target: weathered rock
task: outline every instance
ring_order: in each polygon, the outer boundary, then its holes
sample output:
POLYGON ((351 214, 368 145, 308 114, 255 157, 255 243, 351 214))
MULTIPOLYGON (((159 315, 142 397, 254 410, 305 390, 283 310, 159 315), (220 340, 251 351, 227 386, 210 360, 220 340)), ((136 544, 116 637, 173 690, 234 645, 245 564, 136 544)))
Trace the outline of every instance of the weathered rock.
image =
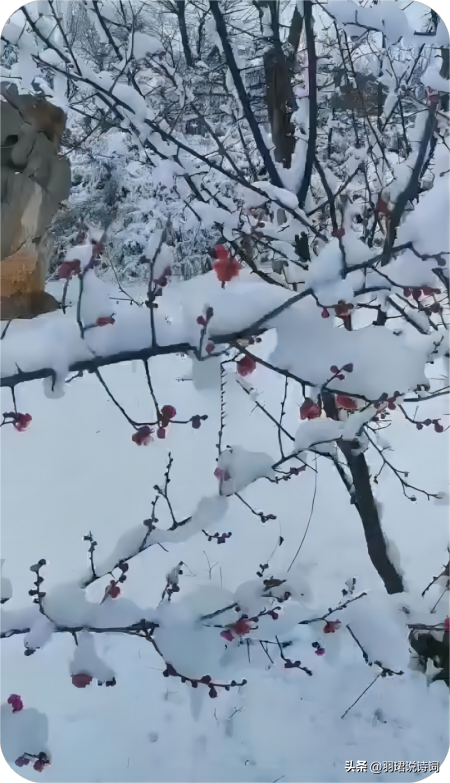
POLYGON ((71 181, 69 160, 57 154, 66 119, 64 112, 44 99, 29 95, 19 95, 16 86, 2 84, 1 89, 1 207, 2 232, 1 237, 1 299, 3 320, 16 317, 27 318, 58 308, 56 300, 44 291, 48 262, 50 242, 48 228, 60 202, 68 197, 71 181))

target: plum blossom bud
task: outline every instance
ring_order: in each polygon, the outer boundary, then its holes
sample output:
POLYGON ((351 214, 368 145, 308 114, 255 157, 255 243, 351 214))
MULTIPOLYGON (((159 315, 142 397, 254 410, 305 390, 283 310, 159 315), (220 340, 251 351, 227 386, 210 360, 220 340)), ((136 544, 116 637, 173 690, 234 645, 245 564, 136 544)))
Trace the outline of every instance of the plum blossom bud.
POLYGON ((105 595, 103 600, 105 600, 108 596, 114 599, 118 598, 121 594, 121 590, 116 583, 115 580, 111 580, 110 584, 105 590, 105 595))
POLYGON ((22 700, 20 696, 16 694, 11 694, 7 700, 7 703, 11 705, 13 709, 13 713, 20 711, 23 709, 23 704, 22 700))
MULTIPOLYGON (((160 428, 166 428, 169 424, 171 419, 175 416, 177 412, 173 405, 164 405, 161 409, 161 413, 160 428)), ((159 434, 158 433, 158 437, 166 437, 159 434)))
POLYGON ((18 413, 15 417, 15 420, 13 424, 15 429, 20 432, 24 432, 28 427, 33 417, 29 414, 18 413))
POLYGON ((26 756, 22 755, 15 760, 15 764, 19 767, 25 766, 29 764, 30 763, 30 759, 25 757, 26 756))
POLYGON ((58 270, 58 279, 64 279, 69 280, 73 276, 80 273, 80 259, 75 259, 71 261, 66 261, 61 264, 58 270))
POLYGON ((339 393, 336 397, 336 402, 337 406, 344 409, 349 411, 356 410, 358 406, 357 407, 357 402, 353 399, 345 395, 339 395, 339 393))
POLYGON ((145 446, 149 444, 153 439, 151 436, 154 430, 147 425, 141 427, 133 434, 132 439, 138 446, 144 445, 145 446))
POLYGON ((341 621, 339 620, 335 620, 337 621, 327 621, 325 626, 323 630, 324 633, 335 633, 335 632, 341 625, 341 621))
POLYGON ((232 626, 231 630, 235 635, 240 636, 247 634, 251 631, 252 627, 252 622, 247 618, 242 617, 232 626))
POLYGON ((309 398, 306 398, 300 408, 300 416, 301 420, 312 419, 319 417, 321 412, 319 405, 309 398))
POLYGON ((84 688, 92 682, 92 676, 88 674, 84 673, 80 673, 71 675, 72 683, 76 688, 84 688))
POLYGON ((231 477, 229 473, 226 469, 224 469, 217 467, 214 472, 214 476, 220 480, 218 481, 226 481, 230 480, 231 477))
POLYGON ((170 419, 174 417, 175 416, 177 412, 173 405, 164 405, 161 409, 161 413, 164 419, 165 418, 170 419))
POLYGON ((240 376, 244 377, 252 373, 256 368, 256 363, 252 357, 245 355, 241 360, 237 362, 237 371, 240 376))

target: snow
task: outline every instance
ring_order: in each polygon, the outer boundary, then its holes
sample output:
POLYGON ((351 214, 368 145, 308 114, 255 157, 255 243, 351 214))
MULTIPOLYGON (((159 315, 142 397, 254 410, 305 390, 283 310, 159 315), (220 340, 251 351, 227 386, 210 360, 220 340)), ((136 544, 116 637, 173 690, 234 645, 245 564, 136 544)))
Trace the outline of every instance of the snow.
POLYGON ((49 48, 44 50, 40 54, 40 58, 45 62, 51 65, 56 65, 54 66, 60 67, 64 64, 59 54, 53 49, 49 48))
POLYGON ((113 679, 114 674, 113 670, 104 663, 98 656, 96 652, 94 635, 86 631, 82 631, 78 635, 73 657, 70 666, 71 674, 85 673, 89 674, 102 682, 113 679))
POLYGON ((398 244, 408 241, 412 241, 417 252, 433 254, 438 253, 448 253, 450 249, 449 236, 447 228, 447 223, 449 211, 449 176, 445 175, 436 179, 432 189, 424 194, 412 212, 408 213, 398 231, 398 244))
POLYGON ((33 650, 44 647, 46 643, 50 640, 55 626, 53 622, 39 612, 31 624, 30 630, 24 637, 24 646, 33 650))
MULTIPOLYGON (((160 622, 154 638, 168 661, 191 677, 209 674, 220 681, 248 679, 247 685, 209 700, 207 690, 162 677, 163 663, 146 640, 102 633, 81 632, 76 646, 70 634, 57 633, 30 658, 23 655, 24 637, 11 637, 3 643, 2 747, 10 761, 26 751, 51 753, 52 765, 44 773, 49 780, 63 780, 66 761, 71 758, 71 776, 92 781, 100 764, 109 780, 242 780, 250 766, 253 780, 298 779, 312 780, 342 779, 346 759, 442 759, 446 751, 447 689, 442 682, 427 686, 424 674, 410 670, 406 622, 424 621, 442 589, 432 587, 423 600, 419 595, 447 553, 447 507, 430 506, 425 499, 409 505, 391 478, 380 476, 384 527, 399 549, 410 592, 396 597, 384 595, 377 574, 369 568, 361 524, 331 466, 320 456, 315 514, 299 557, 287 573, 308 522, 315 475, 311 469, 279 487, 260 479, 243 489, 245 500, 279 517, 263 526, 235 497, 218 497, 218 480, 213 476, 218 420, 214 387, 200 390, 174 379, 188 374, 190 362, 176 356, 152 360, 160 369, 155 381, 165 400, 180 398, 185 407, 212 414, 198 432, 172 429, 170 443, 156 442, 141 450, 131 442, 129 427, 92 377, 74 381, 62 400, 45 400, 36 382, 17 389, 18 405, 34 413, 31 431, 21 434, 5 428, 4 445, 9 457, 3 466, 4 512, 11 522, 3 530, 5 567, 14 563, 14 597, 3 607, 5 628, 42 620, 26 593, 31 585, 29 565, 42 555, 49 558, 44 570, 48 614, 55 619, 110 627, 146 617, 160 622), (183 493, 173 495, 178 519, 194 511, 197 520, 171 533, 162 529, 171 523, 162 515, 152 546, 131 561, 123 596, 100 604, 109 575, 81 591, 80 580, 89 573, 82 535, 92 529, 99 544, 95 556, 99 572, 111 567, 143 539, 153 483, 162 481, 169 446, 176 456, 172 487, 182 480, 183 493), (206 627, 199 618, 238 601, 241 610, 253 614, 271 606, 255 573, 260 562, 271 565, 264 575, 288 580, 272 593, 292 592, 277 621, 263 617, 250 635, 250 664, 245 643, 226 643, 218 628, 206 627), (323 634, 324 623, 296 624, 337 606, 348 576, 357 576, 357 592, 369 593, 330 617, 343 622, 336 634, 323 634), (256 640, 271 637, 275 630, 280 641, 294 640, 285 654, 313 670, 313 676, 283 668, 270 644, 271 663, 256 640), (378 680, 342 721, 340 717, 377 675, 376 666, 368 667, 346 628, 348 624, 370 657, 405 674, 378 680), (188 564, 179 578, 180 593, 158 607, 167 574, 181 559, 188 564), (33 472, 33 490, 16 503, 18 467, 33 472), (86 689, 74 688, 69 675, 85 669, 95 678, 86 689), (207 542, 201 530, 233 532, 223 546, 207 542), (12 693, 21 693, 25 710, 13 715, 5 699, 12 693), (317 640, 327 649, 324 658, 317 658, 311 645, 317 640), (115 675, 116 687, 96 686, 115 675), (36 520, 24 536, 25 518, 36 520), (36 500, 42 498, 42 512, 36 518, 36 500), (210 576, 203 549, 214 567, 210 576), (274 551, 280 532, 286 541, 274 551), (99 743, 99 729, 110 741, 99 743), (401 606, 406 605, 412 613, 406 618, 401 606)), ((397 421, 395 462, 409 468, 413 454, 415 479, 433 490, 446 486, 447 442, 429 432, 413 432, 397 421)), ((228 401, 238 413, 227 421, 224 442, 257 450, 271 435, 240 388, 235 402, 228 379, 228 401)), ((149 406, 145 377, 127 364, 108 369, 108 380, 122 401, 131 401, 138 412, 149 406)), ((265 401, 272 410, 280 389, 263 384, 265 401)), ((207 623, 231 624, 240 616, 232 609, 207 623)), ((299 425, 334 425, 334 437, 347 422, 311 421, 299 425)), ((285 426, 299 418, 292 399, 285 426)))
POLYGON ((20 36, 22 31, 22 27, 10 20, 10 21, 5 24, 2 31, 2 37, 7 41, 13 44, 17 42, 20 36))
POLYGON ((343 423, 338 421, 320 420, 306 421, 301 424, 297 430, 295 438, 295 451, 301 452, 312 448, 315 451, 326 454, 334 454, 336 451, 335 441, 341 437, 344 429, 343 423))
POLYGON ((151 56, 157 54, 162 51, 164 51, 161 41, 155 37, 141 32, 134 32, 132 38, 133 54, 136 59, 140 59, 150 55, 151 56))
POLYGON ((221 453, 217 463, 217 469, 224 474, 218 477, 220 490, 220 494, 227 495, 232 495, 239 492, 251 483, 262 477, 273 478, 275 475, 272 469, 275 459, 264 453, 248 451, 239 446, 233 446, 221 453))
POLYGON ((350 332, 342 328, 336 329, 333 324, 333 318, 323 318, 317 304, 303 299, 273 320, 277 330, 277 345, 269 359, 270 363, 287 370, 311 386, 321 386, 331 377, 330 366, 335 365, 340 367, 349 362, 354 363, 354 372, 341 380, 334 380, 330 386, 339 392, 350 392, 375 401, 385 392, 392 394, 396 389, 402 393, 421 384, 428 384, 423 370, 426 357, 432 348, 432 337, 406 332, 397 335, 385 329, 362 328, 350 332), (319 354, 316 349, 316 343, 310 339, 311 328, 322 346, 319 354), (295 335, 295 344, 290 339, 290 335, 295 335))
POLYGON ((272 199, 280 202, 287 207, 294 209, 298 208, 298 200, 295 194, 284 188, 280 188, 264 181, 256 181, 253 186, 263 191, 272 199))
POLYGON ((3 570, 4 560, 3 558, 0 562, 1 577, 0 598, 1 603, 6 603, 12 596, 12 585, 11 580, 3 575, 3 570))
POLYGON ((409 25, 407 16, 399 6, 391 2, 382 2, 376 5, 366 8, 350 0, 345 1, 339 0, 334 0, 331 11, 336 20, 346 26, 350 35, 362 35, 365 25, 385 33, 389 40, 398 40, 402 38, 409 43, 413 32, 409 25))
POLYGON ((434 90, 449 92, 449 80, 441 76, 438 69, 434 67, 430 66, 421 77, 421 80, 424 85, 434 90))

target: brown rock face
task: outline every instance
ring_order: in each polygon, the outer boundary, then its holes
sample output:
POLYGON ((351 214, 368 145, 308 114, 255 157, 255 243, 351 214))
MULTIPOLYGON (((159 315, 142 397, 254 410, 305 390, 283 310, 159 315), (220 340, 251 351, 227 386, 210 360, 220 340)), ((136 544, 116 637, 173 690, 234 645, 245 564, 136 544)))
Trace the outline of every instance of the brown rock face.
POLYGON ((58 307, 56 300, 44 291, 46 275, 49 244, 48 228, 60 202, 68 197, 70 189, 70 165, 68 160, 57 154, 66 118, 64 112, 47 101, 30 95, 19 95, 15 85, 1 85, 1 92, 1 261, 0 270, 2 321, 17 317, 30 318, 58 307))

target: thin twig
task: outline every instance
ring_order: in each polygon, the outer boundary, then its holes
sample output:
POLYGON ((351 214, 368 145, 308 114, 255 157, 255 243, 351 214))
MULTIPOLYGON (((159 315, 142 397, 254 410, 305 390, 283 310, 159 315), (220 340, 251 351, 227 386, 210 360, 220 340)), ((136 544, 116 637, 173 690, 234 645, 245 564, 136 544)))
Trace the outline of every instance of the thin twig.
MULTIPOLYGON (((310 523, 312 518, 315 502, 317 490, 317 481, 318 473, 316 468, 314 479, 314 491, 312 501, 311 509, 309 518, 303 537, 296 553, 287 571, 289 572, 298 555, 300 551, 308 531, 310 523)), ((317 469, 317 454, 315 457, 315 464, 317 469)))
POLYGON ((341 717, 342 720, 348 713, 369 689, 381 676, 381 673, 377 675, 377 676, 367 687, 353 703, 344 713, 341 717))

